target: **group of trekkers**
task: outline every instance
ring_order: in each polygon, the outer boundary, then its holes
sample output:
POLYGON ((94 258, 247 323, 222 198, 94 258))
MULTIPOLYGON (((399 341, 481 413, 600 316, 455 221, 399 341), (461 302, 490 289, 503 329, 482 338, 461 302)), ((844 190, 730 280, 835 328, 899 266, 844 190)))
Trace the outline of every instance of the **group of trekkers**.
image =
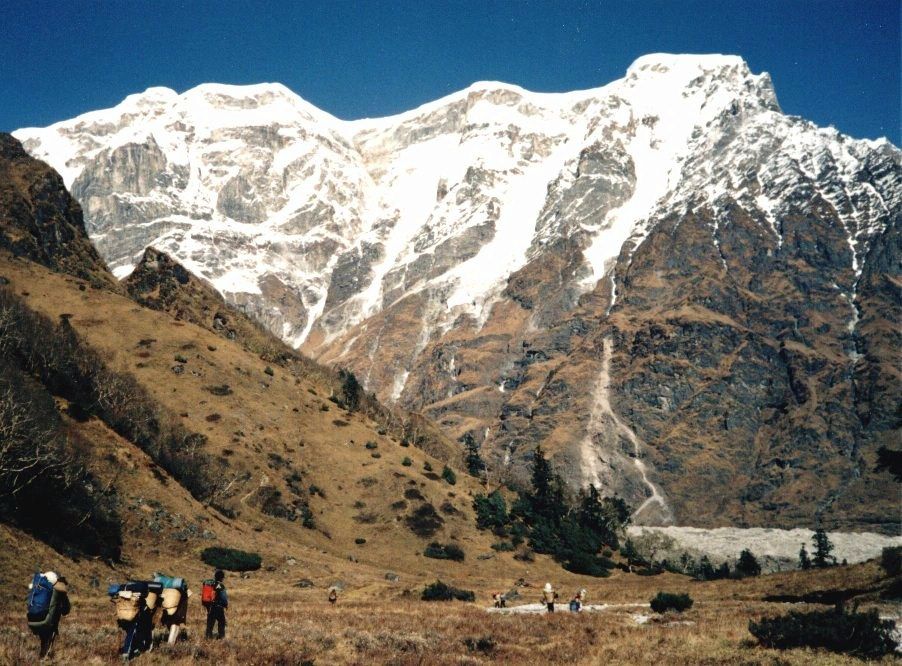
MULTIPOLYGON (((117 623, 124 632, 124 639, 118 654, 126 661, 153 649, 153 631, 158 622, 169 630, 167 644, 175 644, 187 622, 188 599, 192 594, 185 579, 156 573, 151 581, 134 581, 110 585, 107 592, 114 605, 117 623)), ((34 574, 27 599, 27 619, 30 630, 40 638, 40 659, 48 656, 58 633, 61 617, 71 612, 66 579, 52 571, 34 574)), ((224 639, 226 624, 225 611, 228 606, 228 597, 224 582, 224 571, 216 570, 213 578, 202 581, 201 601, 207 612, 206 637, 213 638, 216 627, 216 638, 224 639)))
MULTIPOLYGON (((547 612, 551 613, 555 612, 555 605, 560 595, 555 591, 551 583, 549 582, 545 584, 542 593, 542 603, 546 608, 547 612)), ((569 602, 568 608, 572 612, 580 612, 587 598, 587 590, 584 588, 576 592, 569 602)), ((495 608, 506 608, 507 596, 503 593, 493 593, 493 603, 495 608)))
MULTIPOLYGON (((109 586, 107 592, 114 605, 118 625, 125 633, 119 654, 125 661, 153 649, 153 630, 158 623, 169 630, 167 644, 175 645, 187 621, 188 600, 192 593, 185 578, 173 577, 157 572, 150 581, 133 581, 109 586)), ((61 617, 70 613, 67 580, 53 571, 34 574, 27 598, 27 621, 30 629, 40 640, 40 659, 48 656, 58 633, 61 617)), ((203 580, 201 590, 201 602, 206 610, 206 639, 216 638, 221 639, 225 637, 226 622, 225 613, 229 603, 222 570, 216 570, 212 579, 203 580)), ((542 602, 548 613, 553 613, 559 596, 550 582, 545 584, 542 593, 542 602)), ((587 589, 577 591, 569 603, 569 611, 580 612, 587 598, 587 589)), ((506 608, 507 596, 502 593, 494 593, 492 596, 495 608, 506 608)), ((338 598, 338 587, 329 587, 328 601, 334 606, 338 598)))

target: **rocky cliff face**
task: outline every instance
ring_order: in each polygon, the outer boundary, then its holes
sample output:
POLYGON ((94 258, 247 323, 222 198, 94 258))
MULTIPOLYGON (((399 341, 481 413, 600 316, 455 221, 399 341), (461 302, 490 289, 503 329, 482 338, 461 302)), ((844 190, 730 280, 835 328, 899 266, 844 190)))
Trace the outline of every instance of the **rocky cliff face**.
POLYGON ((637 60, 624 78, 600 89, 566 94, 536 94, 505 84, 483 83, 396 117, 343 123, 315 109, 280 86, 201 86, 182 95, 155 88, 111 108, 47 128, 17 132, 28 150, 58 167, 84 204, 91 236, 118 274, 127 273, 148 244, 164 249, 287 340, 326 362, 349 367, 381 398, 423 411, 456 437, 473 436, 497 474, 517 479, 537 442, 543 444, 574 487, 591 483, 628 497, 644 523, 793 525, 817 519, 834 526, 872 525, 891 530, 898 520, 892 487, 872 472, 875 447, 899 434, 899 218, 902 202, 899 150, 886 141, 856 141, 781 113, 767 74, 755 75, 736 57, 653 55, 637 60))
POLYGON ((0 247, 9 251, 14 255, 35 261, 55 270, 88 280, 96 286, 115 288, 116 282, 86 234, 81 207, 68 193, 59 175, 45 163, 35 159, 26 152, 19 141, 9 134, 0 133, 0 247))

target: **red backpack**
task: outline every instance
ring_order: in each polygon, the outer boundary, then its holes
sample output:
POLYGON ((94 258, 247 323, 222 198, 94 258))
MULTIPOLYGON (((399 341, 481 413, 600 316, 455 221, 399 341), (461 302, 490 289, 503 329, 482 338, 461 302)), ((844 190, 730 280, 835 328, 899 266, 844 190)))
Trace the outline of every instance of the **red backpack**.
POLYGON ((202 605, 207 606, 211 605, 215 601, 216 595, 216 582, 212 579, 207 579, 202 581, 201 598, 202 605))

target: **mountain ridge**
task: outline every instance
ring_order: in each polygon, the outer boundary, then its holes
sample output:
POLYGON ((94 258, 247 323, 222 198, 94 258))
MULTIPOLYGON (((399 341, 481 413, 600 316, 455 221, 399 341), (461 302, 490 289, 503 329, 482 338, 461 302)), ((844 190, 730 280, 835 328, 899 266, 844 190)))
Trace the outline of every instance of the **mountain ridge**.
POLYGON ((769 76, 752 74, 740 57, 652 56, 637 59, 624 78, 588 92, 545 94, 480 84, 394 117, 350 122, 352 138, 317 120, 279 88, 256 87, 244 98, 233 87, 200 86, 137 119, 115 110, 20 134, 29 150, 61 166, 85 207, 92 238, 121 277, 149 244, 166 251, 288 342, 327 363, 351 368, 379 398, 425 412, 454 437, 475 439, 499 475, 518 479, 536 442, 551 452, 574 486, 593 480, 641 505, 648 499, 640 462, 652 483, 677 500, 676 520, 692 515, 784 524, 827 512, 866 469, 876 443, 898 429, 892 355, 900 298, 881 276, 899 273, 897 225, 902 198, 899 150, 885 141, 856 141, 781 112, 769 76), (712 482, 726 502, 719 510, 686 485, 693 473, 712 482), (812 492, 810 481, 830 461, 838 471, 822 491, 812 492), (884 254, 876 275, 867 261, 878 245, 884 254), (694 440, 705 442, 688 475, 694 440), (638 444, 629 442, 616 419, 628 425, 638 444), (729 476, 748 467, 753 471, 734 484, 729 476), (726 415, 710 418, 726 395, 726 415), (600 381, 608 352, 610 381, 600 381))

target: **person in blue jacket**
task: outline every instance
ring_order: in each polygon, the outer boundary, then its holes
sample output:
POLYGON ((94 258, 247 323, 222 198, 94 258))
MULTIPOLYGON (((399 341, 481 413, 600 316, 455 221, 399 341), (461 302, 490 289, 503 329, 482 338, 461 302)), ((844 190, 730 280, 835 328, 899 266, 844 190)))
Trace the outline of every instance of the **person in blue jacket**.
POLYGON ((213 638, 213 628, 215 623, 217 626, 217 638, 222 640, 225 636, 226 621, 225 614, 225 610, 228 606, 228 597, 226 589, 223 583, 225 573, 221 570, 216 570, 214 575, 215 585, 215 596, 212 602, 207 609, 206 638, 213 638))

